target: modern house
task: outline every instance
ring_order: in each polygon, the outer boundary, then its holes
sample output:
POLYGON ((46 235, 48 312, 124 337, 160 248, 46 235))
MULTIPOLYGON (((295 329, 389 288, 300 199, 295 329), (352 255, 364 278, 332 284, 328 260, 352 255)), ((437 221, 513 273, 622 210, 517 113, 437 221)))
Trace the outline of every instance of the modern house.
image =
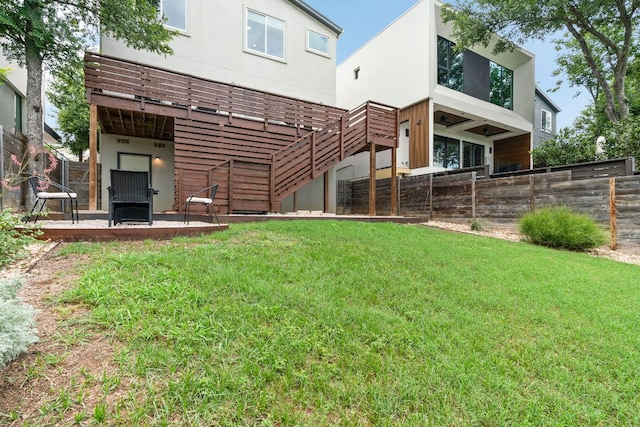
MULTIPOLYGON (((216 205, 220 212, 250 212, 287 211, 300 209, 335 211, 335 164, 357 151, 396 150, 397 110, 391 107, 366 103, 352 112, 336 107, 336 41, 342 29, 301 0, 249 0, 241 2, 222 0, 161 0, 158 12, 166 18, 166 25, 179 32, 171 43, 174 55, 166 56, 131 49, 122 43, 106 37, 101 39, 101 54, 87 54, 85 71, 88 101, 91 105, 93 125, 100 123, 99 155, 102 168, 102 206, 106 208, 110 169, 149 170, 152 184, 159 192, 154 201, 154 210, 181 210, 187 194, 216 182, 220 184, 216 205)), ((95 136, 92 151, 98 153, 95 136)), ((90 182, 95 186, 98 181, 94 175, 90 182)), ((90 194, 98 193, 94 186, 90 194)))
POLYGON ((536 85, 535 90, 535 123, 533 142, 533 148, 537 148, 544 142, 556 134, 556 121, 557 115, 561 110, 550 98, 543 90, 536 85))
POLYGON ((26 70, 15 63, 7 60, 0 50, 0 68, 10 68, 6 81, 0 84, 0 125, 6 131, 12 134, 24 132, 26 125, 26 99, 27 74, 26 70))
MULTIPOLYGON (((496 172, 531 168, 530 152, 533 143, 535 102, 532 93, 535 83, 534 55, 522 49, 495 55, 491 51, 498 37, 486 48, 478 46, 462 51, 455 50, 452 25, 444 23, 441 16, 442 2, 435 0, 422 0, 415 5, 340 64, 337 69, 337 103, 348 109, 370 98, 400 108, 399 146, 395 163, 399 172, 412 175, 486 165, 496 172)), ((361 155, 356 159, 350 159, 341 163, 342 179, 363 177, 368 173, 366 156, 361 155)), ((387 168, 394 162, 387 156, 378 156, 377 169, 387 168)))

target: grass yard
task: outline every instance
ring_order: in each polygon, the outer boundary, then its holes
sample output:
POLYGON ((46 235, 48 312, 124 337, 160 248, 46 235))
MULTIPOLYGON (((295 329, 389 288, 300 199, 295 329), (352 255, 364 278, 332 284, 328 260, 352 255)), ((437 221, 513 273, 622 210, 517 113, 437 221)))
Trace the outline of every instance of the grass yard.
POLYGON ((470 235, 454 234, 417 226, 324 221, 290 221, 235 225, 228 231, 194 239, 177 239, 165 244, 77 244, 66 247, 66 254, 89 253, 92 260, 70 291, 55 304, 83 303, 90 306, 88 329, 97 327, 114 342, 119 373, 111 387, 103 387, 102 403, 86 409, 90 423, 111 425, 414 426, 640 425, 640 267, 583 255, 470 235))

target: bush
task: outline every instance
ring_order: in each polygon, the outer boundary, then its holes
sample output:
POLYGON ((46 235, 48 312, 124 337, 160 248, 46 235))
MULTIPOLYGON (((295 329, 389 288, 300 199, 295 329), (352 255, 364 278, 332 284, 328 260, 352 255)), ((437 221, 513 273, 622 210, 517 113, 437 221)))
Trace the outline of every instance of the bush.
POLYGON ((19 257, 22 252, 24 247, 36 241, 35 236, 42 233, 40 230, 32 225, 27 225, 22 229, 16 229, 15 227, 21 224, 22 215, 12 213, 8 210, 0 211, 0 268, 10 263, 19 257))
POLYGON ((575 212, 566 207, 558 206, 539 209, 524 215, 519 222, 519 229, 529 242, 547 247, 577 251, 585 251, 606 244, 608 240, 605 231, 601 228, 589 217, 575 212))
POLYGON ((482 220, 478 218, 474 218, 471 222, 470 227, 472 231, 481 232, 490 231, 490 229, 488 225, 482 220))
POLYGON ((24 303, 16 297, 18 289, 22 286, 22 282, 18 278, 10 279, 4 279, 0 278, 0 368, 4 367, 7 363, 26 350, 29 345, 38 341, 37 332, 34 327, 36 310, 24 303))

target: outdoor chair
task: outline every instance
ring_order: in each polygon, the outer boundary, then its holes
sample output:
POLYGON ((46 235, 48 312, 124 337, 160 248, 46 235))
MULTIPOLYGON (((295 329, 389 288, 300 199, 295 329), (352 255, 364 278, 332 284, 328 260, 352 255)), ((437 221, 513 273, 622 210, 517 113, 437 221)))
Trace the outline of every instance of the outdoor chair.
POLYGON ((220 224, 217 215, 215 211, 214 204, 215 196, 218 188, 218 184, 216 184, 211 186, 197 191, 193 193, 186 198, 185 205, 185 212, 184 221, 187 225, 189 222, 190 210, 191 204, 205 205, 208 213, 211 218, 212 224, 214 216, 216 221, 219 226, 220 224), (194 196, 208 192, 208 197, 196 197, 194 196), (213 215, 210 215, 212 211, 213 215))
POLYGON ((44 208, 48 200, 69 200, 71 205, 71 215, 72 223, 79 222, 77 193, 64 185, 56 183, 44 178, 40 178, 36 176, 30 176, 28 180, 36 198, 33 206, 25 221, 30 220, 31 216, 36 212, 33 222, 36 222, 44 208), (52 187, 60 191, 45 191, 44 187, 52 187), (75 206, 75 222, 74 219, 74 204, 75 206))
POLYGON ((109 195, 109 202, 108 225, 110 228, 112 223, 115 225, 121 222, 129 221, 140 222, 147 222, 151 226, 153 222, 153 196, 159 192, 149 186, 149 173, 145 171, 136 171, 118 170, 110 169, 111 185, 107 188, 109 195))

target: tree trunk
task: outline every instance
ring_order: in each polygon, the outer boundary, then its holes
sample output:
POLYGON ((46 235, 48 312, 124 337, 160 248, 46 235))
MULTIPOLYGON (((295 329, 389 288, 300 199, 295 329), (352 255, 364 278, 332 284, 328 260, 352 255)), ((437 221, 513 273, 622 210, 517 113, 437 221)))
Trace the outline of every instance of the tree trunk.
MULTIPOLYGON (((26 172, 30 175, 42 175, 44 169, 43 140, 44 129, 43 128, 42 82, 43 74, 43 61, 37 52, 30 51, 28 45, 25 51, 25 58, 27 73, 26 108, 26 127, 27 147, 30 153, 29 158, 34 159, 27 165, 26 172)), ((35 195, 29 190, 25 199, 26 207, 30 209, 35 200, 35 195)))

